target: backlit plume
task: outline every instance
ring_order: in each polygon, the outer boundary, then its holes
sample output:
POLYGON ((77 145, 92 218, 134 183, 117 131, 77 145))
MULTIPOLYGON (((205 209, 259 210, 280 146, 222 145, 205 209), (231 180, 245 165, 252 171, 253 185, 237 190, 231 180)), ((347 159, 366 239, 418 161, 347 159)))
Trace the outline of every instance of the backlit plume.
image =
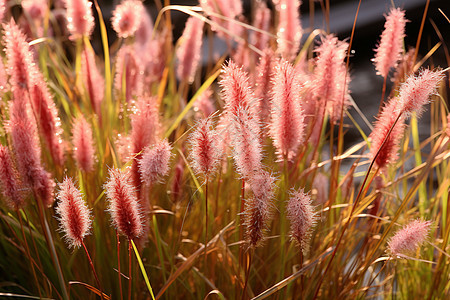
POLYGON ((202 174, 207 180, 211 177, 217 168, 222 156, 220 144, 220 138, 218 132, 212 128, 212 123, 210 117, 199 121, 195 127, 195 131, 191 134, 189 138, 191 150, 189 156, 191 161, 192 167, 197 174, 202 174))
POLYGON ((101 117, 101 103, 104 97, 104 80, 98 69, 96 65, 95 58, 95 54, 92 48, 85 48, 82 53, 81 60, 81 70, 83 77, 83 83, 86 90, 87 91, 92 108, 97 115, 101 117))
POLYGON ((189 83, 193 82, 195 73, 201 58, 201 51, 203 32, 203 28, 204 22, 200 19, 196 17, 192 16, 187 20, 183 34, 179 41, 180 45, 176 52, 176 56, 178 61, 177 73, 178 79, 186 81, 189 83))
POLYGON ((401 230, 397 231, 395 235, 389 240, 388 245, 388 250, 391 255, 401 257, 405 255, 413 254, 422 243, 424 243, 429 234, 432 222, 428 221, 415 220, 410 223, 402 228, 401 230))
POLYGON ((311 199, 309 195, 304 192, 302 188, 298 190, 292 190, 290 194, 290 198, 287 205, 286 209, 287 213, 287 217, 291 223, 290 227, 291 231, 291 235, 294 240, 297 241, 301 248, 304 253, 307 253, 309 249, 309 245, 308 244, 310 239, 312 228, 316 224, 317 220, 317 216, 311 203, 311 199))
POLYGON ((395 68, 399 59, 401 58, 401 54, 403 51, 403 39, 405 36, 405 26, 407 21, 405 17, 405 11, 398 8, 392 8, 386 17, 385 28, 381 36, 380 42, 378 46, 375 50, 376 54, 373 60, 377 71, 377 75, 387 77, 391 68, 395 68))
POLYGON ((92 222, 90 212, 84 201, 81 193, 75 186, 72 179, 66 177, 63 182, 59 184, 59 191, 57 195, 58 203, 57 202, 56 213, 58 214, 60 223, 60 229, 64 234, 65 239, 69 246, 70 247, 81 247, 84 238, 89 232, 92 222))
POLYGON ((140 237, 143 232, 143 226, 140 213, 141 209, 128 173, 119 169, 110 169, 109 174, 109 178, 105 185, 106 193, 109 203, 109 211, 111 214, 113 224, 119 232, 124 235, 129 239, 134 239, 140 237))
POLYGON ((273 140, 274 145, 277 150, 278 159, 281 160, 285 159, 292 160, 296 154, 300 145, 304 139, 304 118, 299 99, 302 84, 299 81, 294 68, 288 61, 280 60, 276 64, 274 73, 271 107, 271 125, 269 130, 269 134, 273 140))
POLYGON ((171 152, 172 148, 169 144, 167 140, 164 140, 159 142, 152 146, 147 147, 144 151, 141 158, 138 163, 142 181, 149 185, 162 181, 162 178, 166 176, 170 172, 169 164, 172 154, 171 152))
POLYGON ((116 6, 116 7, 112 13, 113 15, 111 21, 113 29, 115 30, 119 37, 124 38, 131 36, 133 36, 139 27, 145 8, 140 0, 126 0, 116 6))
POLYGON ((66 7, 67 27, 73 39, 81 38, 83 36, 89 36, 91 35, 95 25, 95 22, 92 11, 92 2, 88 0, 65 0, 66 7))
POLYGON ((13 210, 17 210, 21 209, 24 205, 24 195, 21 189, 20 183, 17 172, 14 167, 10 152, 6 146, 0 145, 0 186, 2 190, 2 193, 7 205, 13 210))
POLYGON ((92 132, 91 126, 81 114, 75 119, 72 132, 73 156, 78 168, 85 172, 89 172, 93 170, 95 159, 95 153, 92 132))
POLYGON ((278 11, 279 15, 279 22, 277 32, 277 41, 278 47, 277 51, 287 60, 292 60, 297 53, 299 48, 302 35, 302 29, 300 21, 300 17, 299 13, 301 2, 300 0, 280 0, 276 7, 278 11))

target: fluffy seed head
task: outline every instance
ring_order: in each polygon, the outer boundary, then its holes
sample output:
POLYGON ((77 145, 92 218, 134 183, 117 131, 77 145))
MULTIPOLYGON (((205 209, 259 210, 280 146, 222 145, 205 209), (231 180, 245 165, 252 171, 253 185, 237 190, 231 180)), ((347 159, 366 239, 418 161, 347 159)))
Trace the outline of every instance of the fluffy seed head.
POLYGON ((301 143, 304 141, 304 118, 302 109, 300 105, 300 90, 302 85, 299 81, 294 68, 288 61, 280 60, 275 65, 271 106, 271 125, 269 130, 269 134, 273 140, 274 145, 277 150, 279 160, 287 159, 292 160, 295 156, 301 143))
POLYGON ((168 174, 170 169, 169 166, 170 160, 172 156, 171 152, 172 148, 169 144, 167 140, 164 140, 159 142, 151 147, 147 147, 144 151, 141 158, 138 163, 141 176, 141 181, 149 185, 153 184, 157 182, 161 182, 163 177, 164 177, 168 174))
POLYGON ((90 36, 95 26, 95 22, 92 11, 92 3, 88 0, 65 0, 66 7, 67 27, 73 39, 81 38, 83 36, 90 36))
POLYGON ((277 41, 278 47, 277 51, 287 60, 292 60, 297 53, 300 46, 300 42, 302 34, 302 29, 300 21, 299 11, 301 3, 301 0, 280 0, 277 6, 277 8, 279 15, 279 22, 277 32, 277 41))
POLYGON ((109 210, 111 214, 113 224, 119 232, 124 235, 129 239, 134 239, 140 236, 143 232, 143 227, 142 220, 140 213, 141 208, 138 202, 134 188, 130 181, 129 174, 119 169, 111 169, 109 172, 109 178, 105 185, 106 193, 109 203, 109 210))
POLYGON ((75 119, 73 126, 72 133, 73 155, 78 168, 85 172, 89 172, 93 170, 95 159, 95 155, 94 144, 92 134, 92 130, 90 124, 86 120, 82 114, 75 119))
POLYGON ((138 52, 140 51, 138 50, 145 51, 146 46, 150 43, 152 39, 153 29, 153 23, 152 19, 150 15, 146 9, 145 8, 142 14, 142 18, 138 28, 135 34, 135 42, 138 52))
POLYGON ((348 104, 348 86, 350 79, 347 73, 344 61, 348 47, 348 43, 340 41, 332 35, 328 35, 322 39, 322 44, 314 51, 318 53, 315 63, 316 67, 314 71, 315 78, 314 97, 324 102, 329 112, 331 120, 335 123, 340 120, 341 112, 348 104))
POLYGON ((388 249, 389 253, 393 256, 398 256, 407 255, 415 252, 420 245, 425 241, 428 236, 430 231, 430 227, 432 223, 429 221, 414 220, 400 230, 392 237, 388 243, 388 249))
POLYGON ((24 206, 24 196, 21 190, 20 183, 17 172, 14 167, 14 165, 8 148, 0 144, 0 182, 2 190, 3 195, 7 205, 14 210, 18 210, 24 206))
POLYGON ((406 82, 401 85, 398 98, 398 112, 408 115, 414 112, 420 115, 423 111, 425 106, 429 101, 430 96, 435 93, 440 82, 444 78, 444 74, 441 70, 435 71, 431 71, 427 69, 423 69, 417 77, 413 75, 407 78, 406 82))
POLYGON ((41 73, 40 72, 36 72, 32 79, 32 84, 30 88, 30 98, 39 130, 52 157, 53 161, 56 165, 62 166, 64 162, 64 149, 63 144, 61 123, 56 106, 49 91, 46 83, 41 73))
POLYGON ((129 102, 132 100, 133 96, 138 96, 142 95, 143 83, 143 67, 141 59, 137 55, 134 47, 127 45, 122 47, 119 51, 117 55, 115 64, 116 72, 114 80, 114 85, 115 89, 119 92, 119 96, 121 97, 125 96, 126 101, 129 102))
POLYGON ((179 41, 180 45, 176 52, 176 55, 178 63, 177 71, 177 75, 180 80, 185 80, 189 83, 193 82, 195 73, 199 62, 201 57, 201 48, 202 44, 203 28, 204 22, 200 19, 196 17, 192 16, 187 20, 184 31, 179 41))
POLYGON ((267 33, 256 32, 258 31, 253 31, 252 40, 252 44, 257 48, 261 50, 266 49, 268 45, 270 36, 267 34, 270 32, 271 16, 271 12, 267 5, 264 1, 256 2, 256 7, 255 16, 253 22, 254 27, 266 32, 267 33))
POLYGON ((291 224, 290 228, 292 238, 297 241, 301 248, 304 253, 307 253, 309 249, 308 243, 309 243, 312 228, 316 224, 317 218, 314 208, 311 204, 311 200, 310 196, 303 191, 303 188, 298 190, 292 190, 286 209, 287 213, 287 217, 291 224))
POLYGON ((403 39, 405 36, 405 26, 407 21, 405 17, 405 11, 398 8, 392 8, 386 17, 385 28, 381 36, 380 42, 378 46, 375 50, 376 54, 373 60, 377 71, 377 75, 387 77, 390 69, 397 66, 397 63, 401 56, 403 49, 403 39))
POLYGON ((64 234, 65 239, 69 246, 70 247, 80 247, 85 236, 89 234, 89 230, 92 223, 90 212, 85 203, 79 190, 75 186, 72 179, 66 177, 63 182, 59 184, 59 191, 57 195, 58 203, 57 202, 56 212, 59 216, 60 225, 60 229, 64 234))
POLYGON ((195 131, 191 134, 189 138, 191 150, 189 156, 193 170, 198 174, 202 175, 207 179, 211 177, 215 172, 221 160, 222 154, 220 143, 220 138, 218 132, 212 128, 212 122, 210 118, 206 118, 199 121, 195 127, 195 131))
POLYGON ((259 119, 263 122, 268 122, 270 118, 271 106, 271 93, 273 86, 272 76, 276 58, 274 52, 270 48, 264 49, 264 54, 261 56, 256 70, 255 89, 255 95, 258 102, 259 119))
POLYGON ((5 4, 6 0, 0 0, 0 22, 4 21, 3 20, 3 19, 5 12, 5 4))
POLYGON ((243 178, 248 179, 252 177, 256 173, 262 170, 262 160, 263 156, 262 151, 262 147, 260 123, 254 116, 250 114, 249 109, 241 106, 238 106, 236 110, 232 113, 231 128, 231 143, 233 146, 233 156, 237 171, 243 178))
POLYGON ((272 216, 273 201, 276 178, 266 171, 262 171, 254 176, 249 181, 253 194, 253 196, 245 201, 244 220, 244 224, 246 228, 246 237, 249 243, 250 247, 257 247, 263 239, 268 223, 272 216))
POLYGON ((92 48, 85 48, 82 53, 81 64, 81 70, 83 78, 83 83, 87 92, 93 109, 95 113, 99 116, 101 116, 101 103, 104 97, 104 79, 100 73, 96 65, 95 60, 95 54, 92 48))
POLYGON ((10 78, 9 80, 13 94, 18 97, 21 91, 27 90, 31 84, 31 78, 36 71, 36 65, 35 67, 33 56, 30 50, 29 45, 26 40, 26 37, 12 19, 9 23, 3 24, 4 31, 5 49, 7 60, 6 67, 6 71, 10 78))
POLYGON ((139 27, 143 15, 145 11, 145 9, 141 1, 137 0, 124 0, 121 4, 117 5, 115 9, 111 20, 113 29, 115 30, 119 37, 124 38, 131 36, 133 36, 139 27))
POLYGON ((405 125, 405 120, 403 114, 399 119, 395 125, 395 122, 398 116, 396 112, 397 100, 395 97, 386 104, 381 113, 370 136, 371 140, 371 147, 369 157, 372 161, 380 148, 381 148, 375 162, 380 169, 384 169, 389 164, 394 163, 397 159, 400 146, 400 142, 403 136, 405 125), (389 136, 387 136, 392 126, 394 127, 389 136), (383 146, 383 141, 388 137, 384 144, 383 146))
POLYGON ((197 99, 194 104, 194 110, 196 113, 196 118, 206 118, 213 114, 216 110, 216 109, 213 98, 213 93, 212 89, 209 88, 203 92, 197 99))

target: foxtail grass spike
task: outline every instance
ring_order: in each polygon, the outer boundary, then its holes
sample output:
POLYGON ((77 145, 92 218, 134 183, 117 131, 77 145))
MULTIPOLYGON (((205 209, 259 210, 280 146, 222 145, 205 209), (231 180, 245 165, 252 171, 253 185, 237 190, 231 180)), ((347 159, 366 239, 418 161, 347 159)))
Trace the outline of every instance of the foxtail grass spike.
POLYGON ((81 193, 75 186, 74 181, 70 178, 66 177, 63 182, 59 184, 59 190, 57 194, 58 203, 57 201, 56 213, 58 214, 60 223, 60 229, 64 234, 65 239, 70 248, 73 247, 80 248, 85 237, 89 232, 92 223, 91 214, 84 201, 81 193))
POLYGON ((169 144, 167 140, 163 140, 155 144, 146 148, 143 153, 141 158, 138 163, 142 182, 145 182, 148 186, 158 182, 162 182, 163 177, 167 176, 170 170, 169 165, 172 154, 171 152, 172 148, 169 144))
POLYGON ((7 204, 11 209, 16 211, 24 207, 25 203, 25 196, 22 190, 18 175, 13 163, 9 149, 6 146, 0 145, 0 184, 2 191, 3 196, 7 204))
POLYGON ((388 252, 394 257, 398 256, 411 254, 415 252, 420 245, 424 243, 429 234, 431 227, 432 222, 428 221, 414 220, 400 230, 396 232, 394 236, 389 240, 388 245, 388 252))
POLYGON ((134 239, 140 237, 143 232, 143 228, 140 205, 136 196, 136 192, 130 180, 128 173, 119 169, 110 169, 109 174, 109 178, 105 185, 106 193, 109 203, 109 209, 112 219, 112 223, 119 233, 125 236, 129 239, 134 239))
POLYGON ((251 39, 253 45, 257 48, 261 50, 266 49, 269 45, 270 36, 269 35, 270 31, 271 19, 271 12, 267 5, 264 1, 256 2, 256 9, 254 18, 253 22, 253 26, 264 32, 253 31, 251 39))
POLYGON ((95 153, 94 144, 91 125, 87 122, 83 115, 79 115, 74 121, 72 132, 73 156, 78 168, 85 172, 89 172, 94 169, 95 157, 95 153))
POLYGON ((178 61, 177 71, 177 75, 179 79, 185 81, 189 83, 193 82, 195 73, 201 58, 201 52, 203 32, 204 21, 194 16, 190 16, 187 21, 182 35, 179 41, 180 45, 176 52, 177 61, 178 61))
POLYGON ((143 67, 141 59, 137 56, 135 48, 129 45, 124 45, 119 51, 116 57, 115 67, 116 71, 114 82, 114 86, 118 94, 119 99, 124 95, 127 102, 131 102, 134 96, 141 96, 143 89, 143 67))
POLYGON ((95 54, 92 48, 85 47, 82 53, 81 64, 81 70, 83 77, 83 83, 87 91, 92 108, 97 115, 101 117, 101 104, 104 98, 104 78, 100 73, 96 65, 95 58, 95 54))
POLYGON ((374 62, 377 74, 387 78, 390 69, 396 67, 403 51, 403 39, 405 36, 405 26, 407 22, 404 11, 398 8, 392 8, 387 16, 385 16, 386 20, 384 27, 385 28, 381 36, 380 42, 375 50, 375 57, 371 60, 374 62))
POLYGON ((113 29, 115 30, 118 36, 122 38, 126 38, 135 34, 141 23, 145 8, 140 0, 125 0, 118 4, 112 13, 113 15, 111 21, 113 29))
POLYGON ((277 31, 277 43, 278 47, 277 52, 282 55, 283 58, 290 61, 295 57, 300 47, 300 43, 302 35, 303 30, 301 26, 300 17, 300 10, 301 0, 279 0, 276 7, 279 15, 279 21, 277 31))
POLYGON ((65 0, 66 10, 67 23, 67 27, 71 35, 71 38, 76 39, 80 38, 83 36, 89 37, 92 33, 95 25, 95 21, 93 16, 92 7, 92 2, 88 0, 65 0))

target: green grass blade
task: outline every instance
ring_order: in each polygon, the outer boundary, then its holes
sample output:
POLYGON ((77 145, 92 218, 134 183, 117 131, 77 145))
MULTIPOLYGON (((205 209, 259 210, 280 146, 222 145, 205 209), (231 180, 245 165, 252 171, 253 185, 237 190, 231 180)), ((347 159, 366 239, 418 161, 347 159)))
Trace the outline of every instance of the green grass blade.
POLYGON ((131 240, 132 245, 140 268, 145 281, 147 287, 151 295, 152 299, 153 300, 155 300, 154 294, 148 277, 143 264, 142 260, 138 251, 133 240, 131 240))

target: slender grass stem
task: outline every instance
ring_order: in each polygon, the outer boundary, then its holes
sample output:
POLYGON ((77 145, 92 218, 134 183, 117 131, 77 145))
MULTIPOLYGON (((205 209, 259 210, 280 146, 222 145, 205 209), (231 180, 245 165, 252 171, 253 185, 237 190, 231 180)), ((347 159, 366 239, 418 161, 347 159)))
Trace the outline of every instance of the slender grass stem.
POLYGON ((205 190, 205 239, 204 246, 205 244, 204 255, 204 267, 205 277, 207 274, 207 253, 208 233, 208 178, 206 179, 205 190))
POLYGON ((249 249, 247 253, 247 262, 245 276, 245 281, 242 294, 242 298, 240 299, 245 300, 247 297, 247 289, 250 273, 250 271, 252 263, 253 249, 249 249))
POLYGON ((103 298, 103 289, 101 285, 98 277, 96 272, 92 261, 86 246, 84 242, 85 241, 81 241, 83 247, 86 253, 90 266, 96 281, 98 287, 100 291, 100 296, 102 300, 103 298))
POLYGON ((117 250, 118 268, 118 273, 119 285, 120 295, 120 299, 123 299, 122 279, 121 269, 120 262, 120 239, 118 231, 116 229, 117 246, 117 250))
POLYGON ((131 300, 132 290, 132 267, 131 252, 132 246, 131 242, 131 238, 128 238, 128 247, 129 265, 129 273, 128 296, 128 300, 131 300))

